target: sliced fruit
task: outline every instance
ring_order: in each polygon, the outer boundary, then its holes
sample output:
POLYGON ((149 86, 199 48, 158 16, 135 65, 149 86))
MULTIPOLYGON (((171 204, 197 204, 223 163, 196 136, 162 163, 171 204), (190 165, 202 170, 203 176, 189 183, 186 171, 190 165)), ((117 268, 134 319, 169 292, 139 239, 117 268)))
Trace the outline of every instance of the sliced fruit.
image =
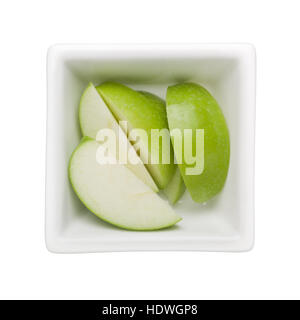
POLYGON ((125 134, 99 94, 92 83, 90 83, 85 90, 81 97, 79 109, 79 120, 81 129, 83 136, 87 136, 96 139, 98 133, 100 129, 112 129, 115 134, 117 141, 116 139, 117 158, 119 155, 118 151, 120 144, 123 144, 131 158, 132 162, 127 161, 127 167, 139 178, 150 187, 153 191, 157 192, 158 189, 150 174, 137 154, 133 147, 129 142, 125 134))
MULTIPOLYGON (((167 185, 164 190, 163 190, 168 199, 171 204, 174 204, 180 199, 184 192, 186 188, 182 179, 179 168, 177 167, 172 177, 167 185)), ((159 97, 149 92, 145 91, 139 91, 139 92, 158 105, 158 107, 162 105, 165 106, 165 102, 159 97)))
POLYGON ((168 136, 168 126, 165 103, 157 97, 153 98, 153 95, 146 94, 138 92, 122 84, 110 82, 106 82, 96 88, 116 118, 120 121, 127 121, 129 132, 133 129, 143 129, 147 133, 146 137, 141 136, 139 142, 139 148, 140 156, 153 178, 159 188, 163 189, 169 182, 172 177, 176 167, 174 163, 174 156, 172 148, 165 148, 162 152, 162 143, 155 144, 151 138, 151 133, 153 129, 164 130, 168 136), (163 163, 161 158, 170 159, 167 163, 163 163), (151 159, 158 159, 159 161, 154 161, 151 159))
POLYGON ((183 181, 179 168, 177 168, 171 180, 167 186, 164 190, 164 192, 168 199, 171 204, 174 204, 180 199, 184 192, 186 188, 183 181))
POLYGON ((69 178, 74 190, 79 198, 91 212, 103 220, 119 227, 132 230, 153 230, 165 228, 173 225, 182 219, 172 210, 167 201, 163 200, 138 178, 125 166, 121 164, 99 164, 98 151, 100 144, 91 138, 85 137, 72 154, 69 164, 69 178))
MULTIPOLYGON (((175 155, 177 159, 182 159, 182 163, 178 164, 185 184, 193 200, 200 203, 208 200, 221 191, 224 185, 227 175, 229 165, 230 149, 229 133, 224 116, 217 102, 206 89, 197 84, 191 83, 186 83, 170 86, 167 90, 167 111, 169 127, 171 131, 178 128, 184 137, 184 129, 192 129, 192 141, 184 141, 182 149, 175 145, 172 138, 175 155), (188 169, 196 166, 190 163, 185 160, 185 149, 191 149, 194 155, 196 151, 196 129, 204 129, 204 160, 204 167, 203 171, 198 174, 190 174, 188 169)), ((200 140, 197 147, 201 147, 202 142, 200 140)))

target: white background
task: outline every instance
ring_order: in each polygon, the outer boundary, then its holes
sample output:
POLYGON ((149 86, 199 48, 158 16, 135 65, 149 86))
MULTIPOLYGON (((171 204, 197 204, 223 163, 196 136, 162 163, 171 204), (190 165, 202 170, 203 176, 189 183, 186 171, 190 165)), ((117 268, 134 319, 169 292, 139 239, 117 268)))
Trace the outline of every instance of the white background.
POLYGON ((210 0, 198 1, 156 1, 128 0, 28 1, 1 1, 0 8, 0 147, 0 298, 90 298, 94 299, 175 298, 300 298, 300 133, 300 36, 299 1, 216 1, 210 0), (48 46, 55 43, 150 43, 175 43, 186 42, 252 42, 257 48, 257 120, 256 143, 256 241, 254 249, 247 253, 120 253, 65 255, 51 254, 46 250, 44 240, 44 205, 46 118, 46 54, 48 46))

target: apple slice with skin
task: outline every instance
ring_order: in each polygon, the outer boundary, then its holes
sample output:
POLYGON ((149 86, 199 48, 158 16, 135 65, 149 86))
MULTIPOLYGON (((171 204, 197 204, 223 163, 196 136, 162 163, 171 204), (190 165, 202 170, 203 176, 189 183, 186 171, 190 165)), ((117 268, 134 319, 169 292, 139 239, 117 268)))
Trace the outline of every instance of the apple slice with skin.
POLYGON ((83 93, 80 101, 79 112, 79 120, 81 129, 83 136, 87 136, 96 139, 98 133, 100 129, 112 129, 117 139, 116 148, 118 152, 119 144, 123 143, 127 149, 127 151, 133 161, 126 164, 128 168, 134 172, 138 178, 139 178, 150 187, 153 191, 157 192, 158 189, 150 174, 137 154, 133 147, 129 142, 125 134, 99 94, 92 83, 90 83, 83 93))
MULTIPOLYGON (((173 175, 173 176, 167 185, 163 190, 168 199, 171 204, 174 204, 180 199, 184 192, 186 188, 182 178, 178 166, 173 175)), ((139 91, 139 92, 158 105, 165 105, 165 102, 159 97, 149 92, 145 91, 139 91)))
POLYGON ((196 129, 204 129, 204 170, 199 174, 192 175, 187 173, 187 168, 193 168, 192 164, 185 161, 184 153, 185 147, 179 148, 174 144, 174 140, 172 139, 175 155, 177 159, 182 159, 182 164, 178 164, 185 184, 193 200, 200 203, 208 200, 221 191, 226 180, 229 165, 230 151, 230 145, 229 134, 225 119, 221 109, 216 101, 206 89, 197 84, 191 83, 185 83, 168 87, 167 92, 167 111, 169 127, 172 130, 177 128, 181 130, 183 136, 184 129, 192 129, 192 142, 183 141, 186 147, 191 147, 194 154, 196 149, 196 144, 195 140, 196 134, 196 129))
POLYGON ((175 172, 174 155, 172 148, 166 149, 164 151, 164 155, 162 152, 161 144, 155 146, 151 138, 151 133, 153 129, 168 129, 168 125, 165 104, 163 100, 150 94, 141 93, 119 83, 107 82, 96 87, 96 88, 112 112, 119 121, 128 121, 128 126, 129 134, 131 129, 141 129, 145 130, 147 134, 146 138, 141 137, 139 145, 141 159, 142 159, 157 185, 160 189, 164 189, 169 182, 175 172), (162 163, 162 156, 164 156, 166 160, 169 156, 170 160, 169 163, 162 163), (154 163, 151 157, 159 159, 159 163, 154 163), (154 147, 151 149, 151 142, 154 147))
POLYGON ((84 137, 81 142, 72 154, 69 164, 69 178, 75 192, 79 198, 91 212, 103 220, 116 226, 131 230, 155 230, 169 227, 177 223, 181 219, 173 210, 166 200, 162 199, 145 184, 130 170, 125 165, 119 164, 100 164, 98 150, 100 144, 88 137, 84 137))
POLYGON ((164 194, 166 195, 168 199, 171 204, 175 204, 181 197, 184 193, 186 189, 182 178, 181 175, 179 168, 177 168, 171 180, 164 190, 164 194))

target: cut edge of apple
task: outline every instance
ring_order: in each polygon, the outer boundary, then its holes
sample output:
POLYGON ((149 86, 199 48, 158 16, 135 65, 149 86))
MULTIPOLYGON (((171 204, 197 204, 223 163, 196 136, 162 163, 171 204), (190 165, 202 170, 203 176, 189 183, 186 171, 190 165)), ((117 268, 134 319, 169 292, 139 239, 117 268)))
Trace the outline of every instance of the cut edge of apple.
MULTIPOLYGON (((130 87, 123 84, 116 82, 108 81, 100 84, 96 86, 96 90, 105 102, 107 106, 115 117, 117 119, 121 121, 127 121, 129 129, 135 128, 128 119, 126 112, 124 113, 123 107, 119 108, 121 104, 115 103, 113 96, 110 92, 108 94, 107 89, 111 90, 112 87, 114 92, 115 90, 120 88, 136 95, 134 98, 140 100, 141 96, 144 101, 146 100, 148 105, 158 104, 163 102, 165 104, 164 100, 152 93, 145 91, 139 91, 135 90, 130 87)), ((167 165, 161 163, 157 164, 145 163, 145 167, 146 167, 160 190, 163 190, 171 180, 175 171, 175 167, 172 161, 171 163, 167 165)), ((173 151, 172 144, 170 144, 171 149, 170 151, 171 160, 173 155, 173 151)), ((165 109, 166 121, 166 128, 168 129, 167 115, 165 109)), ((147 152, 142 152, 142 154, 151 154, 150 150, 145 151, 147 152)), ((143 144, 140 146, 144 148, 143 144)))
POLYGON ((81 97, 79 105, 79 122, 82 135, 88 137, 95 139, 97 132, 101 129, 105 129, 110 126, 110 127, 115 133, 118 140, 118 133, 123 135, 122 139, 126 140, 127 144, 128 152, 131 152, 132 156, 134 156, 137 164, 132 164, 128 162, 126 165, 134 174, 146 184, 155 192, 158 192, 159 190, 153 178, 140 158, 133 147, 107 105, 97 90, 92 82, 90 82, 84 91, 81 97), (91 120, 90 116, 91 110, 93 110, 94 116, 91 120), (91 106, 91 99, 92 97, 93 103, 91 106), (106 125, 102 124, 106 121, 106 125), (100 117, 102 118, 100 119, 96 120, 100 117), (96 123, 90 123, 95 121, 96 123), (117 131, 120 129, 120 132, 117 131))
POLYGON ((169 202, 173 205, 177 203, 184 193, 186 189, 184 182, 182 178, 181 173, 179 168, 176 168, 176 170, 171 180, 164 190, 163 191, 167 198, 169 202))
POLYGON ((161 199, 159 195, 152 190, 124 165, 118 164, 116 168, 104 167, 96 162, 96 156, 95 154, 98 143, 90 137, 83 137, 79 144, 73 152, 70 158, 68 169, 69 179, 74 191, 82 203, 93 213, 102 220, 122 229, 138 231, 152 231, 168 228, 183 220, 172 208, 166 200, 161 199), (109 181, 102 181, 108 177, 116 179, 118 174, 124 179, 116 187, 116 193, 111 195, 112 199, 116 199, 112 205, 107 196, 111 189, 114 193, 114 186, 110 188, 109 181), (129 183, 133 190, 140 190, 135 193, 130 191, 131 189, 126 187, 126 183, 129 183), (105 208, 105 213, 98 209, 97 206, 105 208), (86 175, 82 177, 83 188, 80 184, 81 174, 86 175), (103 194, 101 184, 106 187, 103 194), (92 184, 98 190, 91 190, 92 184), (123 223, 127 216, 129 223, 123 223), (106 212, 107 208, 111 208, 111 212, 106 212), (105 174, 111 169, 110 175, 105 174), (87 191, 88 194, 83 194, 83 190, 87 191), (76 171, 77 165, 80 170, 76 171), (147 226, 147 219, 150 221, 147 226), (96 172, 92 172, 94 167, 96 172), (87 152, 83 147, 87 148, 87 152), (103 172, 100 176, 99 172, 103 172), (118 212, 115 211, 116 207, 118 212), (109 218, 110 214, 112 218, 109 218))

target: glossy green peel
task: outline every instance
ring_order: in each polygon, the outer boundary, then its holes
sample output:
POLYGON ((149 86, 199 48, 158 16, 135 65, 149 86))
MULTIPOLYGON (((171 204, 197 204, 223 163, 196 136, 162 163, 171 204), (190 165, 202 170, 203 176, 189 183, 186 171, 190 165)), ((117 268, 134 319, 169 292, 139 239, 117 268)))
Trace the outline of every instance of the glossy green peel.
POLYGON ((151 129, 168 129, 168 125, 165 102, 161 99, 151 94, 138 92, 122 84, 111 82, 106 82, 97 87, 96 88, 116 118, 120 121, 128 121, 128 131, 135 129, 141 129, 145 130, 148 136, 145 138, 141 138, 139 143, 141 159, 143 160, 148 170, 152 176, 156 184, 160 189, 164 189, 169 182, 173 175, 176 167, 174 163, 174 156, 172 148, 165 150, 163 155, 161 146, 151 148, 151 129), (166 164, 162 163, 162 156, 166 156, 170 158, 170 163, 166 164), (151 159, 153 157, 159 159, 160 163, 154 163, 151 159), (147 154, 146 158, 142 156, 147 154))
POLYGON ((183 163, 178 165, 180 169, 183 180, 193 200, 200 203, 207 201, 221 191, 226 180, 229 165, 230 149, 229 133, 224 116, 217 102, 207 90, 198 84, 190 83, 186 83, 170 86, 167 90, 167 114, 170 131, 177 128, 183 133, 185 129, 192 129, 192 141, 183 143, 189 143, 186 147, 190 147, 195 155, 196 149, 196 129, 204 129, 204 169, 202 173, 197 175, 188 175, 186 169, 194 166, 185 162, 184 151, 185 145, 183 144, 182 150, 173 144, 176 158, 183 158, 183 163))

